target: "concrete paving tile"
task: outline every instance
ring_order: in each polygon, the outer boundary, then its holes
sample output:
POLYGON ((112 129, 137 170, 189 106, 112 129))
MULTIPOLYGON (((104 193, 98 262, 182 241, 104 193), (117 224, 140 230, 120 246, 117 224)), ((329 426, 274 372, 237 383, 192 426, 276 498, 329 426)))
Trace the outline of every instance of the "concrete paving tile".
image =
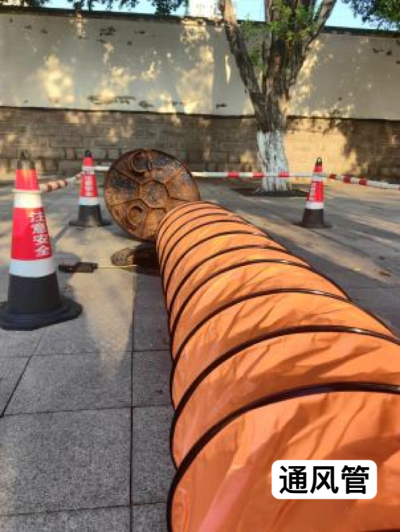
POLYGON ((143 504, 157 502, 163 502, 167 500, 168 491, 172 481, 174 469, 170 456, 169 445, 169 435, 173 412, 171 407, 151 407, 147 408, 138 408, 133 411, 133 445, 132 468, 132 504, 143 504))
POLYGON ((137 286, 136 284, 137 298, 135 304, 135 312, 149 314, 156 312, 165 312, 165 306, 161 280, 159 276, 154 276, 139 274, 137 277, 137 286))
POLYGON ((132 511, 132 532, 167 532, 167 510, 165 504, 150 504, 144 505, 133 506, 132 511))
POLYGON ((74 410, 112 408, 130 406, 131 394, 130 386, 131 382, 131 364, 130 355, 126 353, 112 353, 102 359, 97 355, 73 357, 68 355, 50 357, 42 356, 32 358, 6 413, 9 414, 43 412, 56 412, 62 410, 74 410))
POLYGON ((170 343, 167 317, 162 290, 160 277, 156 276, 138 275, 137 280, 134 319, 134 351, 168 350, 170 343))
POLYGON ((362 300, 370 300, 382 304, 389 301, 392 304, 400 304, 400 290, 393 290, 390 288, 364 287, 355 287, 349 290, 349 291, 352 298, 362 300))
POLYGON ((74 354, 100 352, 119 352, 132 350, 132 332, 133 308, 135 295, 134 288, 134 275, 118 270, 106 271, 101 270, 91 274, 76 274, 70 277, 67 293, 84 306, 84 312, 78 319, 51 327, 47 329, 37 350, 37 354, 74 354))
POLYGON ((400 335, 400 320, 398 316, 398 310, 400 307, 400 291, 395 290, 369 287, 370 288, 354 288, 349 290, 349 294, 355 302, 359 303, 363 307, 382 319, 396 334, 400 335))
POLYGON ((72 249, 76 253, 78 260, 97 260, 102 259, 106 260, 111 254, 120 249, 129 245, 129 237, 113 221, 106 209, 103 202, 101 202, 102 218, 111 221, 113 225, 90 228, 81 228, 68 226, 69 221, 77 219, 78 213, 77 197, 75 198, 70 197, 67 202, 62 202, 59 206, 60 213, 55 212, 57 206, 54 201, 49 206, 50 215, 47 215, 52 236, 56 241, 56 254, 70 253, 72 249), (69 203, 67 209, 65 203, 69 203), (98 245, 101 240, 101 246, 98 245))
POLYGON ((40 340, 44 333, 44 329, 38 329, 40 330, 22 332, 16 331, 7 331, 0 329, 0 357, 25 357, 33 355, 40 340))
POLYGON ((141 352, 133 354, 132 402, 133 406, 145 406, 170 405, 170 397, 169 386, 171 369, 172 365, 170 351, 150 351, 148 352, 141 352))
POLYGON ((108 509, 89 510, 23 515, 4 517, 0 517, 0 532, 130 532, 130 512, 128 508, 106 508, 108 509))
POLYGON ((130 414, 128 409, 115 410, 11 416, 0 419, 0 515, 79 509, 127 505, 129 501, 130 414))
POLYGON ((143 275, 138 275, 137 284, 137 294, 135 303, 134 324, 134 351, 149 351, 157 349, 168 350, 170 344, 167 315, 165 307, 161 285, 161 281, 159 277, 155 277, 143 275))
POLYGON ((167 318, 166 314, 139 314, 135 312, 134 327, 134 350, 137 351, 160 350, 165 350, 169 349, 170 343, 167 318))
POLYGON ((0 416, 2 416, 9 400, 27 364, 28 358, 17 357, 19 358, 4 358, 0 359, 0 416))
POLYGON ((162 292, 162 284, 161 279, 159 275, 147 275, 141 274, 143 275, 138 276, 137 287, 138 291, 143 290, 147 291, 162 292))
POLYGON ((88 353, 100 353, 103 355, 109 352, 119 352, 130 351, 132 347, 132 334, 129 323, 118 323, 115 328, 105 320, 102 326, 98 324, 94 327, 86 318, 86 312, 84 308, 85 316, 80 317, 74 321, 61 324, 55 325, 46 331, 38 347, 36 354, 43 355, 52 355, 67 354, 74 355, 88 353))
POLYGON ((88 229, 70 228, 57 242, 57 256, 67 254, 74 250, 77 260, 92 261, 98 262, 102 265, 111 265, 110 256, 119 250, 130 245, 130 241, 120 230, 113 232, 110 227, 101 227, 88 229), (98 245, 101 240, 101 246, 98 245))
POLYGON ((347 292, 351 291, 351 289, 366 288, 372 287, 379 288, 382 286, 378 279, 371 278, 353 271, 344 271, 341 269, 332 267, 326 268, 318 266, 318 261, 313 261, 312 264, 320 273, 328 277, 347 292))

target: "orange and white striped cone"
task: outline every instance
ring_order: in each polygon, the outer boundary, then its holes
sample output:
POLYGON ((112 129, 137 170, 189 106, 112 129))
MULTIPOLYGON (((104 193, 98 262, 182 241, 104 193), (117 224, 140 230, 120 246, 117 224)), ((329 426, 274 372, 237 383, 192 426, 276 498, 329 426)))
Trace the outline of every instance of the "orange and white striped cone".
POLYGON ((98 192, 97 181, 95 173, 93 169, 93 160, 91 152, 86 150, 83 166, 83 175, 81 179, 81 187, 79 201, 79 206, 78 219, 70 222, 70 226, 87 227, 92 227, 110 225, 111 222, 103 219, 100 206, 98 192))
POLYGON ((9 275, 8 301, 0 305, 0 327, 9 330, 31 330, 76 318, 82 311, 81 305, 60 295, 50 240, 34 163, 26 159, 21 159, 18 163, 16 174, 11 255, 9 275))
POLYGON ((301 222, 297 225, 308 228, 328 228, 332 227, 324 221, 324 184, 323 182, 324 178, 320 175, 323 171, 322 159, 318 158, 315 164, 312 180, 307 198, 306 205, 301 222))

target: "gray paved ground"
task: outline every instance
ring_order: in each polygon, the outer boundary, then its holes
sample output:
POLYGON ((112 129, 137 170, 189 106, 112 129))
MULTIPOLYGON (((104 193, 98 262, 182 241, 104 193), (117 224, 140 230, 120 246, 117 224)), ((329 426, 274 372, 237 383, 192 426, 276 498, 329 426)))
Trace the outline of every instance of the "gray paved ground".
MULTIPOLYGON (((173 471, 169 455, 169 430, 172 414, 169 397, 169 339, 159 279, 114 269, 100 269, 93 274, 59 275, 62 290, 85 305, 80 319, 31 333, 11 333, 0 330, 0 532, 166 532, 165 505, 173 471)), ((291 224, 300 219, 304 204, 304 198, 263 198, 242 196, 224 184, 201 184, 203 197, 214 200, 243 214, 342 285, 353 297, 378 314, 399 332, 400 284, 400 239, 398 232, 400 217, 400 194, 335 184, 327 191, 327 216, 334 226, 331 230, 309 231, 291 224)), ((58 261, 91 260, 109 266, 109 255, 130 243, 116 225, 83 231, 67 227, 66 222, 76 215, 76 191, 69 190, 45 196, 46 210, 58 261)), ((2 188, 0 194, 0 300, 6 297, 12 197, 9 190, 2 188)))
MULTIPOLYGON (((82 303, 85 311, 77 320, 30 333, 0 332, 0 476, 0 532, 166 532, 165 503, 173 472, 169 456, 168 435, 172 415, 169 396, 169 375, 170 371, 169 340, 159 278, 136 275, 119 269, 101 269, 92 274, 58 275, 63 292, 82 303)), ((109 255, 131 243, 116 226, 86 230, 66 227, 67 222, 77 214, 77 191, 71 190, 44 196, 47 216, 58 262, 89 260, 109 267, 109 255)), ((7 273, 10 234, 11 194, 3 187, 0 191, 0 301, 6 298, 8 282, 7 273)))
POLYGON ((215 200, 227 207, 238 212, 269 233, 295 253, 308 261, 315 267, 341 285, 353 299, 380 316, 396 331, 400 333, 400 193, 332 182, 325 189, 325 217, 332 225, 332 229, 316 230, 308 230, 293 224, 301 219, 306 199, 297 197, 287 198, 262 198, 240 194, 234 189, 244 187, 236 184, 229 187, 223 182, 217 184, 208 182, 202 185, 202 194, 205 199, 215 200))

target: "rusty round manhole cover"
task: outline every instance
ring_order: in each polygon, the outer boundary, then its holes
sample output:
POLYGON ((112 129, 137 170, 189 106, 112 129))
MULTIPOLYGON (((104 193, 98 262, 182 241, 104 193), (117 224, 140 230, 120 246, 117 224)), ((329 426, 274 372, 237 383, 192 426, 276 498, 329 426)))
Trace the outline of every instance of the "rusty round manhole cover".
POLYGON ((124 154, 112 164, 106 176, 104 186, 104 194, 107 207, 117 224, 135 238, 142 240, 154 240, 157 229, 162 219, 168 211, 181 204, 191 201, 200 200, 200 195, 196 182, 185 165, 175 158, 158 150, 151 150, 139 149, 124 154))

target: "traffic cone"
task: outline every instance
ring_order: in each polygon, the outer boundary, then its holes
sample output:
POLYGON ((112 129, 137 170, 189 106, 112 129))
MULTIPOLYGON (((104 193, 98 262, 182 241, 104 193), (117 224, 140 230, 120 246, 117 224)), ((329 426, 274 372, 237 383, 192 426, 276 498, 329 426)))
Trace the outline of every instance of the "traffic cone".
POLYGON ((86 150, 83 166, 83 175, 81 179, 81 187, 79 201, 79 205, 78 220, 69 222, 71 226, 86 227, 92 227, 110 225, 110 221, 102 219, 102 217, 98 194, 97 182, 95 173, 93 169, 93 160, 91 152, 86 150))
POLYGON ((52 254, 52 249, 45 216, 43 209, 34 162, 24 158, 18 161, 15 186, 11 256, 9 276, 8 301, 0 304, 0 327, 9 330, 31 330, 76 318, 82 311, 81 305, 60 295, 56 272, 52 254))
POLYGON ((332 227, 324 221, 324 195, 323 186, 324 188, 323 180, 324 178, 320 175, 323 171, 322 158, 317 158, 315 165, 310 188, 307 198, 306 205, 301 222, 297 225, 308 228, 328 228, 332 227))

